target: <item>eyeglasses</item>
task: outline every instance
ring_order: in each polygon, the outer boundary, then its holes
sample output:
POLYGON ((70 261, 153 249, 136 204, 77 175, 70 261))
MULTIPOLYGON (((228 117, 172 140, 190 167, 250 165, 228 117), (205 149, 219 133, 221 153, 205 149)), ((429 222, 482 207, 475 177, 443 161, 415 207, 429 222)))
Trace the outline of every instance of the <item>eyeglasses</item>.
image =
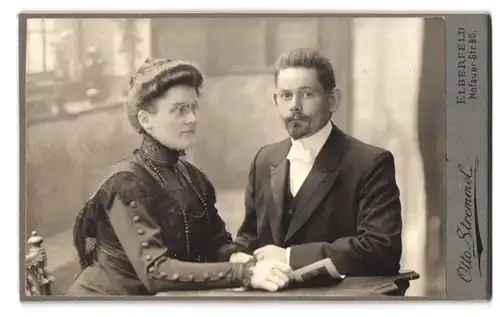
POLYGON ((193 112, 193 114, 196 114, 197 110, 198 110, 199 106, 198 104, 193 104, 181 103, 183 104, 178 104, 171 110, 176 116, 181 117, 186 116, 191 112, 193 112))

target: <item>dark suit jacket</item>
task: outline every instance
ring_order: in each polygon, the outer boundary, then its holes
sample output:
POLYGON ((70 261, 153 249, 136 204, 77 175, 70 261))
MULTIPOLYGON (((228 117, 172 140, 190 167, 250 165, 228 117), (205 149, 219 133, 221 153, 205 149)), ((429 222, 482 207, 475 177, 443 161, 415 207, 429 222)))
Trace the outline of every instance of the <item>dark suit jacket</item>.
POLYGON ((347 135, 334 125, 332 132, 319 154, 311 171, 300 190, 300 198, 287 233, 282 231, 282 218, 285 191, 286 169, 286 158, 291 146, 290 138, 264 147, 255 156, 250 170, 245 199, 246 213, 235 242, 239 245, 240 249, 249 253, 260 247, 271 244, 283 247, 291 247, 290 265, 295 269, 327 257, 332 260, 340 274, 351 275, 390 275, 399 272, 402 249, 401 233, 402 229, 401 203, 395 177, 394 159, 391 153, 383 149, 369 145, 347 135))

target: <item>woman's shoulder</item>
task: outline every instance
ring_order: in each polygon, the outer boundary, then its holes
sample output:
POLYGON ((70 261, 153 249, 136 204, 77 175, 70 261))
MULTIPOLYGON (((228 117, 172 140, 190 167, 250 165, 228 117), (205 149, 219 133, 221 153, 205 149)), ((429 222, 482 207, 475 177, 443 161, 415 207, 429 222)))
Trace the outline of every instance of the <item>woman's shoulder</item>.
POLYGON ((192 163, 184 159, 179 159, 180 167, 185 169, 185 172, 187 172, 191 180, 197 188, 200 188, 202 192, 208 195, 209 200, 215 200, 215 189, 212 183, 206 173, 205 173, 199 168, 192 163))
POLYGON ((204 183, 205 185, 212 186, 212 184, 209 178, 205 172, 204 172, 198 167, 191 162, 185 159, 179 159, 180 167, 184 167, 191 177, 195 177, 196 181, 204 183))
POLYGON ((152 177, 139 162, 131 158, 128 158, 110 167, 105 175, 102 179, 101 183, 98 187, 97 191, 102 199, 110 201, 117 196, 125 203, 135 200, 135 201, 150 200, 152 197, 152 177))

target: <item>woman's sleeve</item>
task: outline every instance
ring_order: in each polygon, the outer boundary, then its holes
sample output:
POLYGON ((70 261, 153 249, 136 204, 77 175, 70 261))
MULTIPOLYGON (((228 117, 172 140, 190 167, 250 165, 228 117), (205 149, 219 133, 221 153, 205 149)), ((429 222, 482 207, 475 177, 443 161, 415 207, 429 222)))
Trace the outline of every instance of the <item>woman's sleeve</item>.
POLYGON ((152 199, 143 182, 136 176, 129 172, 122 172, 114 176, 109 202, 106 208, 108 217, 115 233, 138 276, 150 293, 156 293, 162 291, 182 289, 198 289, 239 287, 246 270, 242 264, 235 264, 226 262, 210 263, 198 263, 184 262, 167 257, 168 247, 163 244, 161 237, 161 229, 151 211, 152 199))

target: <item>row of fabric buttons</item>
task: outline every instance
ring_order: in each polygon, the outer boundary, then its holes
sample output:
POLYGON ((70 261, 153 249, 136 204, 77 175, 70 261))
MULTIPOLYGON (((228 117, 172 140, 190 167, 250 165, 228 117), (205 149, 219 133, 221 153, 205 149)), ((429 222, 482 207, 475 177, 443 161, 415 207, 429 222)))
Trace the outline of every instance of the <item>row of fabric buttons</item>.
MULTIPOLYGON (((147 241, 143 241, 142 243, 141 241, 141 246, 143 249, 147 249, 149 247, 149 243, 147 241)), ((139 223, 140 221, 140 217, 138 216, 134 216, 133 218, 133 222, 135 223, 139 223)), ((166 279, 168 275, 164 272, 160 272, 160 278, 162 279, 166 279)), ((148 253, 145 257, 146 261, 150 261, 152 260, 152 256, 148 253)), ((133 200, 130 204, 131 207, 135 209, 137 205, 133 200)), ((143 229, 138 229, 137 232, 140 235, 144 235, 144 232, 145 233, 143 229)), ((172 276, 172 280, 176 280, 179 278, 178 274, 175 274, 172 276)), ((154 267, 150 267, 149 270, 150 273, 154 273, 156 270, 154 267)))
MULTIPOLYGON (((185 281, 191 282, 195 281, 194 275, 191 274, 186 277, 187 278, 183 278, 180 280, 185 281)), ((204 281, 208 281, 211 279, 210 276, 208 273, 205 273, 201 278, 199 281, 200 282, 204 281)), ((222 278, 225 274, 222 272, 218 272, 220 273, 215 274, 213 278, 212 279, 215 280, 222 278)))
MULTIPOLYGON (((159 279, 175 281, 179 280, 180 278, 179 274, 176 273, 169 277, 164 271, 160 272, 159 276, 153 276, 154 279, 159 279)), ((152 273, 154 273, 156 268, 152 267, 148 270, 152 273)))
MULTIPOLYGON (((147 249, 149 247, 149 243, 147 241, 143 241, 142 243, 141 241, 141 246, 143 249, 147 249)), ((134 209, 137 208, 137 204, 135 201, 131 201, 129 205, 130 207, 134 209)), ((140 217, 136 215, 132 219, 134 223, 139 223, 140 221, 140 217)), ((138 234, 140 235, 144 235, 145 233, 146 232, 142 229, 140 227, 137 231, 138 234)), ((152 256, 149 254, 148 253, 145 257, 146 262, 147 261, 151 261, 152 260, 152 256)))
MULTIPOLYGON (((177 281, 182 278, 176 273, 169 277, 166 273, 162 271, 159 275, 159 279, 167 279, 173 281, 177 281)), ((193 274, 189 274, 187 277, 182 279, 184 281, 194 282, 195 278, 193 274)), ((149 243, 146 241, 141 242, 141 247, 146 250, 149 246, 149 243)), ((138 216, 133 216, 133 223, 140 223, 140 217, 138 216)), ((215 275, 214 279, 221 278, 225 275, 223 272, 220 272, 215 275)), ((207 281, 211 278, 208 273, 203 274, 203 281, 207 281)), ((137 204, 133 201, 129 204, 132 209, 137 208, 137 204)), ((140 235, 144 235, 144 230, 139 228, 136 232, 140 235)), ((152 257, 149 253, 145 257, 146 261, 151 261, 152 257)), ((153 267, 150 267, 149 270, 150 273, 153 273, 157 270, 153 267)), ((199 262, 202 258, 198 255, 197 259, 199 262)), ((174 257, 177 257, 177 254, 174 254, 174 257)))
MULTIPOLYGON (((178 273, 174 274, 169 278, 166 272, 161 271, 159 275, 160 280, 161 279, 168 279, 174 281, 176 281, 180 279, 180 277, 178 273)), ((147 249, 149 247, 149 243, 147 241, 142 241, 141 246, 143 249, 147 249)), ((139 223, 140 221, 140 217, 138 216, 134 216, 133 218, 133 222, 135 223, 139 223)), ((152 260, 152 256, 148 253, 145 257, 146 261, 150 261, 152 260)), ((137 208, 137 204, 133 201, 131 202, 130 203, 130 207, 135 208, 133 209, 137 208)), ((138 229, 137 232, 140 235, 144 235, 144 232, 145 233, 143 229, 138 229)), ((149 270, 150 273, 153 273, 157 270, 153 267, 150 267, 149 270)), ((191 274, 189 277, 188 275, 188 280, 192 281, 194 278, 191 274)), ((174 257, 177 257, 177 254, 174 254, 174 257)))
MULTIPOLYGON (((180 277, 178 273, 171 275, 173 276, 169 276, 164 272, 160 272, 159 276, 155 276, 152 278, 174 281, 193 282, 196 280, 194 275, 190 274, 185 277, 180 277)), ((198 281, 199 282, 208 281, 211 279, 209 274, 205 273, 198 281)), ((212 280, 216 280, 221 279, 225 275, 223 272, 219 272, 213 276, 212 280)), ((148 272, 154 273, 155 271, 155 267, 151 267, 148 272)))

